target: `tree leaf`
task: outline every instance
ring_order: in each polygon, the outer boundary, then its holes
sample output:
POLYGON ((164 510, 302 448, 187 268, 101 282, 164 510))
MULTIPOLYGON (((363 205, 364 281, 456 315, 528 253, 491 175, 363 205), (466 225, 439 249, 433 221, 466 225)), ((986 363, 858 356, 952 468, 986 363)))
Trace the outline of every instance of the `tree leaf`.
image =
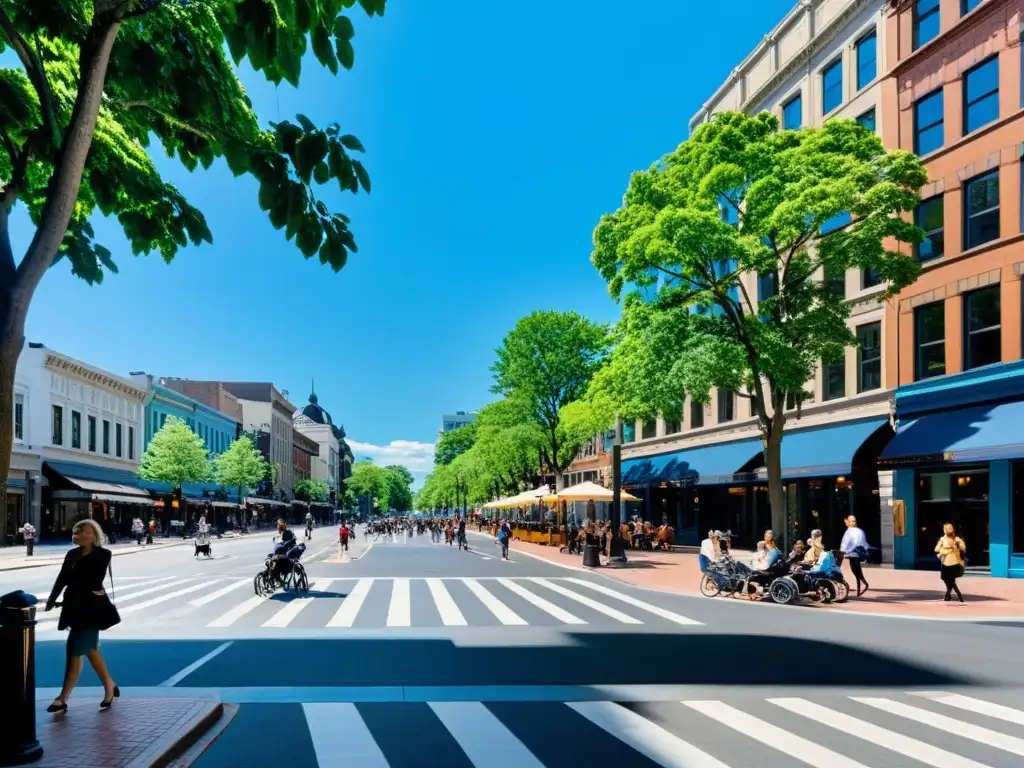
POLYGON ((347 134, 340 137, 339 141, 348 149, 354 151, 365 152, 364 147, 357 137, 351 134, 347 134))

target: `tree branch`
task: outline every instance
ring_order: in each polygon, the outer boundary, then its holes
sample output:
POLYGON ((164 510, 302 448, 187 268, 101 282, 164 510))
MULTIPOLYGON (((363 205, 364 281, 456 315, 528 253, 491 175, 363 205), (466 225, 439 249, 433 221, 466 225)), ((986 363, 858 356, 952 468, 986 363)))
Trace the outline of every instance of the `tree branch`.
POLYGON ((41 60, 36 52, 20 34, 11 19, 6 12, 0 9, 0 28, 23 65, 39 99, 44 126, 49 139, 54 148, 60 148, 60 127, 55 115, 55 106, 51 87, 41 60))
POLYGON ((16 267, 10 240, 9 223, 9 207, 0 205, 0 284, 7 285, 12 285, 15 279, 16 267))

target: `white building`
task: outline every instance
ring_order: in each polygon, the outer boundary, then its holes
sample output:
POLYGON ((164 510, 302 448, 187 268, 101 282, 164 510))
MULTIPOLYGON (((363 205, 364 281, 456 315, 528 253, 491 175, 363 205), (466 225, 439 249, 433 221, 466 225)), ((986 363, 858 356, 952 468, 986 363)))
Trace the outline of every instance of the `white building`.
POLYGON ((36 437, 30 430, 26 410, 30 400, 29 385, 22 379, 20 370, 16 373, 13 416, 13 449, 10 468, 7 479, 7 523, 8 543, 12 543, 15 532, 27 521, 39 528, 42 480, 42 447, 35 441, 36 437))
POLYGON ((338 425, 334 424, 330 413, 320 406, 316 394, 311 392, 308 404, 301 409, 295 409, 293 416, 294 429, 317 443, 319 447, 319 456, 312 458, 311 474, 313 479, 323 480, 331 491, 338 492, 343 477, 342 470, 342 445, 344 438, 344 433, 338 425))
POLYGON ((31 343, 21 352, 16 373, 15 441, 25 451, 41 455, 45 485, 41 514, 33 521, 42 537, 64 535, 78 519, 89 517, 99 520, 106 531, 117 530, 125 515, 149 513, 153 501, 136 479, 142 447, 145 407, 152 394, 129 379, 102 370, 51 350, 40 344, 31 343))

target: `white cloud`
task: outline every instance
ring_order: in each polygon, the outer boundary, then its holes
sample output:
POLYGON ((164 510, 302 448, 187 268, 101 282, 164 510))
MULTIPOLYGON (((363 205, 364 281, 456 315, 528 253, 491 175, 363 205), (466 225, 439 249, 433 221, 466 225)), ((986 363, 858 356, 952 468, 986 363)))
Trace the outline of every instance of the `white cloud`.
POLYGON ((434 454, 434 444, 403 440, 395 440, 384 446, 368 443, 364 443, 353 440, 348 441, 357 462, 366 457, 371 458, 374 463, 382 466, 391 465, 400 465, 405 467, 418 477, 430 472, 433 466, 434 454))

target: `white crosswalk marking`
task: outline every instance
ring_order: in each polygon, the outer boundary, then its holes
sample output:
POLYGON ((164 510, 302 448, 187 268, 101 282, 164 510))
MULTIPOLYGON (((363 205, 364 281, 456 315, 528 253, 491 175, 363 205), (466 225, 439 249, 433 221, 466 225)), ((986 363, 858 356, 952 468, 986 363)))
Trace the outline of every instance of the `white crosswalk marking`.
POLYGON ((519 739, 481 702, 436 702, 429 705, 434 713, 454 738, 476 768, 545 768, 519 739))
POLYGON ((812 766, 827 765, 831 768, 867 768, 863 764, 818 744, 791 733, 719 701, 683 701, 682 704, 711 718, 719 724, 733 729, 768 746, 786 753, 793 760, 798 760, 812 766))
MULTIPOLYGON (((262 624, 263 627, 287 627, 299 614, 305 608, 315 599, 309 596, 295 597, 286 604, 269 619, 262 624)), ((310 588, 311 592, 319 592, 328 588, 333 579, 319 579, 312 584, 310 588)))
POLYGON ((350 703, 307 703, 302 706, 319 768, 389 768, 389 764, 355 706, 350 703))
POLYGON ((194 600, 190 601, 190 605, 198 607, 208 604, 239 588, 252 585, 252 579, 244 578, 217 591, 194 600))
POLYGON ((210 584, 219 582, 222 579, 212 579, 205 582, 153 598, 149 600, 119 609, 119 614, 122 616, 172 600, 178 597, 208 588, 210 584))
MULTIPOLYGON (((146 584, 135 584, 132 589, 126 589, 119 593, 115 592, 114 597, 119 607, 123 602, 164 590, 173 585, 165 582, 176 580, 181 584, 187 583, 193 579, 178 580, 177 576, 171 576, 147 581, 146 584), (158 584, 160 586, 152 586, 158 584)), ((38 620, 36 631, 54 629, 59 618, 59 611, 49 615, 41 616, 38 620), (48 626, 52 621, 53 627, 48 626)))
POLYGON ((527 622, 487 590, 475 579, 465 579, 464 583, 494 616, 504 625, 511 625, 526 626, 527 622))
POLYGON ((541 577, 531 577, 532 581, 601 613, 617 620, 622 623, 636 625, 643 624, 643 622, 617 610, 604 605, 588 597, 581 595, 541 577))
POLYGON ((672 734, 668 731, 631 710, 611 702, 575 702, 567 705, 597 726, 664 768, 730 768, 725 763, 672 734))
POLYGON ((851 697, 852 700, 901 717, 948 732, 962 738, 986 744, 1017 755, 1024 756, 1024 740, 1003 734, 993 730, 957 720, 946 716, 888 699, 867 697, 851 697))
POLYGON ((566 581, 583 586, 658 616, 674 623, 687 626, 703 626, 702 622, 696 621, 659 607, 618 591, 609 588, 605 586, 574 577, 568 577, 566 581))
POLYGON ((581 625, 586 623, 585 621, 545 599, 531 592, 512 580, 502 577, 498 582, 528 602, 546 612, 555 618, 567 624, 581 625))
POLYGON ((207 627, 216 628, 230 627, 236 621, 265 603, 266 599, 260 596, 255 596, 234 607, 206 625, 207 627))
POLYGON ((824 725, 863 739, 884 748, 918 761, 945 768, 989 768, 983 764, 958 755, 932 745, 894 732, 840 712, 824 707, 818 703, 799 698, 776 698, 767 701, 789 711, 807 718, 816 723, 824 725))
POLYGON ((1024 712, 1013 708, 971 697, 965 695, 940 692, 912 692, 912 695, 922 697, 947 706, 973 712, 1006 722, 1024 726, 1024 712))
POLYGON ((372 586, 374 580, 370 578, 364 578, 358 580, 354 588, 349 591, 338 610, 328 623, 327 627, 352 627, 355 620, 372 586))
POLYGON ((392 586, 392 593, 386 623, 388 627, 409 627, 411 623, 411 602, 410 579, 394 579, 392 586))
POLYGON ((467 626, 467 622, 454 600, 440 579, 431 578, 426 580, 437 610, 445 626, 467 626))

